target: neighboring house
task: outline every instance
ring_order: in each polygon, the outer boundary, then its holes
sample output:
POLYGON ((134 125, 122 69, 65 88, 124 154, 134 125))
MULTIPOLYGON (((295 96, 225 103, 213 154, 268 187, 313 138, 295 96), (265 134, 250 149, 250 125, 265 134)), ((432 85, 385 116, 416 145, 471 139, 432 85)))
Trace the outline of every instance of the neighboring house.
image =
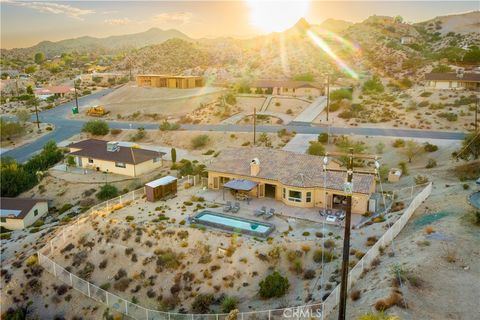
POLYGON ((320 84, 312 82, 304 81, 282 80, 256 80, 251 85, 251 92, 254 93, 258 92, 258 90, 262 90, 262 93, 268 94, 290 96, 297 97, 320 96, 324 94, 324 86, 320 84))
POLYGON ((183 89, 200 87, 204 86, 204 81, 202 77, 198 76, 180 76, 162 75, 149 74, 145 75, 137 75, 136 80, 138 86, 141 87, 174 88, 183 89))
POLYGON ((10 230, 18 230, 23 229, 31 225, 41 217, 46 215, 48 212, 48 201, 43 199, 19 198, 8 198, 2 197, 0 200, 0 226, 10 230))
POLYGON ((67 86, 49 86, 51 87, 39 88, 34 91, 35 95, 41 99, 45 99, 50 96, 62 97, 69 93, 74 91, 75 90, 71 87, 67 86))
POLYGON ((451 73, 429 73, 425 75, 426 85, 428 88, 435 89, 447 89, 464 90, 462 89, 480 90, 480 73, 453 72, 451 73))
MULTIPOLYGON (((321 157, 266 148, 243 148, 239 149, 229 149, 224 151, 216 158, 214 162, 207 166, 208 176, 208 189, 222 189, 224 184, 232 180, 246 180, 253 186, 248 192, 251 197, 269 197, 283 202, 288 205, 299 207, 323 207, 332 208, 340 207, 347 200, 343 190, 347 175, 345 170, 330 170, 323 173, 323 158, 321 157)), ((355 173, 353 179, 352 213, 362 214, 368 211, 369 200, 375 191, 376 184, 374 174, 355 173)))
POLYGON ((144 174, 162 166, 165 153, 156 151, 132 147, 119 146, 118 142, 111 142, 95 139, 88 139, 66 146, 71 149, 69 155, 74 157, 76 165, 82 168, 105 172, 113 173, 130 176, 136 176, 144 174))

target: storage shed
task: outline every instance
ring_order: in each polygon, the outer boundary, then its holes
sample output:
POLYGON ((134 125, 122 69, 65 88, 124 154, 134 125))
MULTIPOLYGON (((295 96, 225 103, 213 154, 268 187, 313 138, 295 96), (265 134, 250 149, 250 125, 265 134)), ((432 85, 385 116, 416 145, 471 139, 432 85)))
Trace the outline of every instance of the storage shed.
POLYGON ((172 176, 166 176, 159 179, 150 182, 145 185, 145 189, 146 199, 151 202, 155 202, 162 199, 175 196, 177 192, 177 178, 172 176))

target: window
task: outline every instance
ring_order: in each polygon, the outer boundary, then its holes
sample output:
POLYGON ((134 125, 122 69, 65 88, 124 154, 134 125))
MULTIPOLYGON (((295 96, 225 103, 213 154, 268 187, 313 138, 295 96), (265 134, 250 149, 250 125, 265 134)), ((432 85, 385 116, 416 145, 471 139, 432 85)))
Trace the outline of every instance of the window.
POLYGON ((94 160, 90 158, 88 158, 88 163, 92 163, 90 164, 94 163, 94 160))
POLYGON ((283 199, 287 198, 286 197, 286 188, 283 188, 283 199))
POLYGON ((38 209, 35 209, 34 212, 34 216, 37 216, 38 214, 38 209))
POLYGON ((289 190, 289 197, 288 199, 289 201, 300 202, 302 201, 302 193, 299 191, 289 190))
POLYGON ((156 157, 154 158, 153 159, 154 164, 155 163, 160 161, 160 157, 156 157))
POLYGON ((126 168, 126 164, 122 162, 115 162, 115 166, 121 168, 126 168))
POLYGON ((0 222, 6 222, 6 218, 2 217, 1 219, 0 217, 0 222))
POLYGON ((309 203, 311 202, 311 192, 307 192, 306 195, 306 202, 309 203))

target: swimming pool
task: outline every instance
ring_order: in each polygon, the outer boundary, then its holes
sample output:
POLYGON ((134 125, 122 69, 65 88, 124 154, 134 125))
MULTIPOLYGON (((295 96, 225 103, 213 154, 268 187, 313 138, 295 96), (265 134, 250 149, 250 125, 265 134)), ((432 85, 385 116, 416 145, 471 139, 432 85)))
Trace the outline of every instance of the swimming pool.
POLYGON ((478 192, 472 193, 469 198, 471 204, 478 209, 480 209, 480 191, 478 192))
POLYGON ((191 223, 203 225, 220 229, 232 232, 238 232, 253 236, 266 237, 275 229, 274 225, 269 223, 233 216, 211 211, 205 210, 198 213, 193 217, 191 219, 191 223))

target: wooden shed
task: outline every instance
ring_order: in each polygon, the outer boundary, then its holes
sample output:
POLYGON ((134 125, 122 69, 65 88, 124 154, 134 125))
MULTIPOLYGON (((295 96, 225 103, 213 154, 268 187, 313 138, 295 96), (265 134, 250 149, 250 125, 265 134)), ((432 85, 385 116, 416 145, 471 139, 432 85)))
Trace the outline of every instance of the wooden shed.
POLYGON ((172 176, 166 176, 159 179, 150 182, 145 185, 145 189, 146 199, 151 202, 155 202, 162 199, 175 196, 177 192, 177 178, 172 176))

